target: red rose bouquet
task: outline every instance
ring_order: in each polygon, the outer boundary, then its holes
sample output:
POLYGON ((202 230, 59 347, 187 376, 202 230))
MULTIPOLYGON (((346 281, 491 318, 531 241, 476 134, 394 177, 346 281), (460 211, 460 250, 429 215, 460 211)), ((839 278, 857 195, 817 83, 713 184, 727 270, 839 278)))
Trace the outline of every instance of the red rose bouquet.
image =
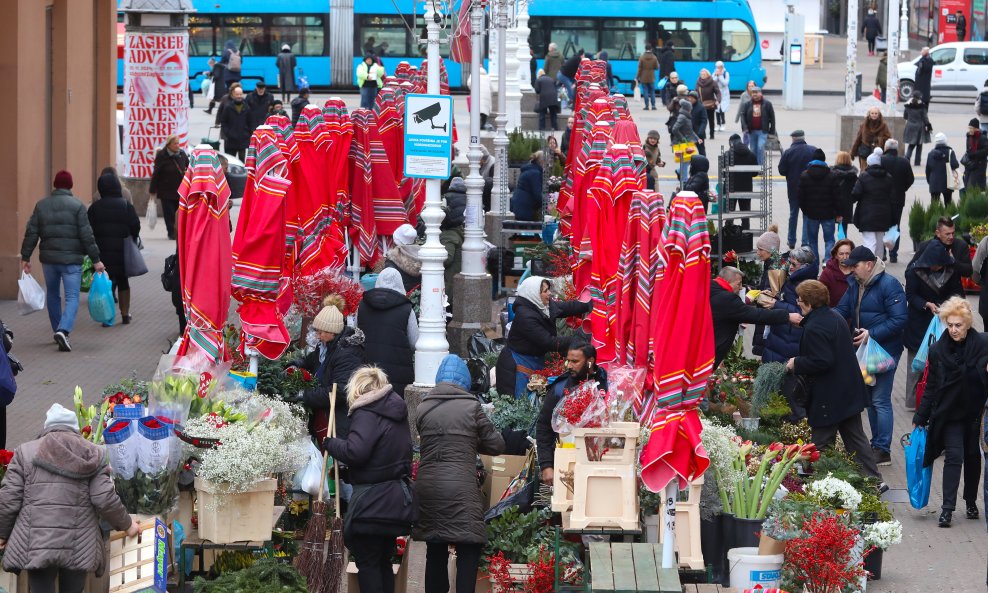
POLYGON ((14 453, 8 450, 2 449, 0 452, 0 481, 1 483, 6 473, 8 467, 13 457, 14 453))

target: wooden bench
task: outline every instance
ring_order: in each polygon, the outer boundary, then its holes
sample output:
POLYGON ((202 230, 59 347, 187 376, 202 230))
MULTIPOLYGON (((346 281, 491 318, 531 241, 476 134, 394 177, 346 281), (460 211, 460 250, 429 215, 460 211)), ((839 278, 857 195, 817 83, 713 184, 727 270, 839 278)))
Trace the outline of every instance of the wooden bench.
POLYGON ((683 593, 677 568, 661 569, 662 548, 658 545, 645 543, 602 543, 591 543, 589 547, 591 588, 593 592, 622 593, 648 592, 663 593, 683 593))

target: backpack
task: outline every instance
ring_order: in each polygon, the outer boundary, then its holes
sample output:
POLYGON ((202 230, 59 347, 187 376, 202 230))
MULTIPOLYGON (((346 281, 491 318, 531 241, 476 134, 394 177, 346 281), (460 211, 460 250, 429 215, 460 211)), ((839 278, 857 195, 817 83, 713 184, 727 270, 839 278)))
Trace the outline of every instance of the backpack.
POLYGON ((172 292, 177 286, 180 281, 178 266, 178 261, 177 254, 172 254, 165 259, 164 265, 164 269, 160 277, 163 289, 167 292, 172 292))
POLYGON ((227 67, 231 72, 241 72, 242 60, 241 56, 239 51, 233 51, 230 56, 227 67))
POLYGON ((979 94, 978 110, 978 114, 981 115, 988 116, 988 92, 983 92, 979 94))

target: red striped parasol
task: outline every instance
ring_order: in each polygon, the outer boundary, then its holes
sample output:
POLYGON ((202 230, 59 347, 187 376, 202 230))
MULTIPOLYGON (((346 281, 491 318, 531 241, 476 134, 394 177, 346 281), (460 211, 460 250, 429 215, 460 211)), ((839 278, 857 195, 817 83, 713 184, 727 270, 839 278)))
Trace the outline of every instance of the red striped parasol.
POLYGON ((323 109, 323 121, 330 140, 327 168, 325 175, 329 188, 328 205, 332 221, 328 231, 329 240, 335 249, 342 250, 340 264, 344 262, 347 256, 345 230, 349 224, 350 214, 350 185, 349 181, 350 169, 348 162, 348 157, 353 136, 353 126, 347 107, 340 97, 332 97, 325 102, 323 109))
POLYGON ((592 247, 587 232, 596 222, 592 217, 593 213, 588 207, 587 193, 594 181, 608 145, 614 124, 607 102, 603 99, 598 99, 592 105, 588 120, 593 125, 589 129, 585 128, 583 147, 581 157, 577 162, 576 179, 574 183, 574 196, 567 207, 571 217, 571 242, 574 252, 573 281, 577 291, 582 291, 590 282, 590 270, 587 264, 592 256, 592 247))
POLYGON ((287 349, 290 338, 276 304, 282 278, 286 275, 284 254, 286 229, 285 220, 286 195, 292 183, 287 179, 288 163, 279 145, 275 130, 261 125, 253 134, 248 150, 246 162, 248 177, 233 244, 233 270, 232 285, 233 295, 241 304, 238 309, 243 335, 243 344, 271 360, 277 359, 287 349))
POLYGON ((367 109, 356 109, 352 116, 354 135, 349 154, 351 193, 351 234, 363 261, 372 265, 380 255, 377 242, 377 235, 391 235, 399 226, 407 221, 407 214, 377 130, 377 122, 374 113, 367 109))
POLYGON ((455 32, 450 41, 450 58, 455 62, 462 64, 470 64, 472 55, 471 36, 472 26, 470 14, 473 0, 461 0, 460 5, 455 17, 457 20, 453 29, 455 32))
POLYGON ((414 67, 410 65, 408 61, 402 61, 395 67, 394 75, 400 82, 411 81, 414 73, 414 67))
MULTIPOLYGON (((583 148, 584 137, 592 131, 592 122, 587 129, 587 121, 590 116, 590 108, 594 101, 583 101, 578 95, 576 103, 578 107, 574 112, 573 125, 570 138, 570 146, 568 151, 563 183, 557 202, 557 210, 560 216, 560 232, 567 237, 572 237, 572 203, 574 199, 577 180, 580 175, 578 171, 586 157, 583 148)), ((594 100, 605 97, 605 93, 598 86, 591 89, 589 95, 594 100)))
MULTIPOLYGON (((444 60, 439 60, 440 71, 439 75, 440 81, 440 95, 450 95, 450 88, 448 79, 448 75, 444 60)), ((423 60, 420 70, 422 78, 423 85, 418 92, 423 93, 427 92, 428 70, 428 60, 423 60)), ((451 116, 452 140, 454 144, 458 141, 458 135, 455 121, 455 117, 451 116)))
POLYGON ((299 248, 298 276, 310 276, 326 269, 340 266, 345 259, 345 250, 340 242, 334 241, 328 233, 333 220, 329 205, 331 189, 329 179, 326 174, 330 159, 330 134, 325 128, 321 109, 311 104, 304 108, 295 127, 295 137, 300 151, 299 174, 291 179, 299 184, 299 218, 302 230, 299 248))
POLYGON ((404 176, 403 171, 404 148, 403 143, 403 109, 399 108, 398 101, 397 85, 386 85, 379 92, 376 99, 374 111, 377 118, 378 132, 394 176, 396 184, 400 184, 404 176))
POLYGON ((178 351, 179 357, 201 352, 213 362, 229 361, 230 355, 226 348, 222 332, 229 311, 231 292, 232 265, 229 210, 231 193, 215 149, 201 145, 192 150, 190 163, 179 189, 178 238, 183 303, 188 324, 178 351))
MULTIPOLYGON (((287 189, 284 199, 285 229, 285 253, 281 285, 278 301, 279 312, 284 315, 290 307, 294 297, 291 280, 295 273, 298 259, 298 251, 301 239, 301 226, 299 220, 298 183, 292 183, 287 189)), ((290 120, 286 115, 272 115, 267 118, 265 125, 271 127, 275 133, 277 143, 286 161, 286 178, 295 179, 300 155, 290 120)))

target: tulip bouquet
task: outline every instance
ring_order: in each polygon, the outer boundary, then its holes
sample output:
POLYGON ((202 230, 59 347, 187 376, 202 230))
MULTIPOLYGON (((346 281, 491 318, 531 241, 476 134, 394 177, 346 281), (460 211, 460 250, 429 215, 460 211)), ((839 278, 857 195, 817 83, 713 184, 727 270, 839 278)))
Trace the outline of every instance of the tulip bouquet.
POLYGON ((782 482, 791 471, 796 462, 807 460, 812 462, 820 457, 814 444, 801 444, 785 445, 779 442, 772 443, 763 449, 757 447, 750 441, 744 441, 737 437, 734 441, 736 454, 731 462, 734 478, 733 483, 721 484, 718 479, 723 507, 738 518, 755 519, 765 519, 770 505, 782 482))

